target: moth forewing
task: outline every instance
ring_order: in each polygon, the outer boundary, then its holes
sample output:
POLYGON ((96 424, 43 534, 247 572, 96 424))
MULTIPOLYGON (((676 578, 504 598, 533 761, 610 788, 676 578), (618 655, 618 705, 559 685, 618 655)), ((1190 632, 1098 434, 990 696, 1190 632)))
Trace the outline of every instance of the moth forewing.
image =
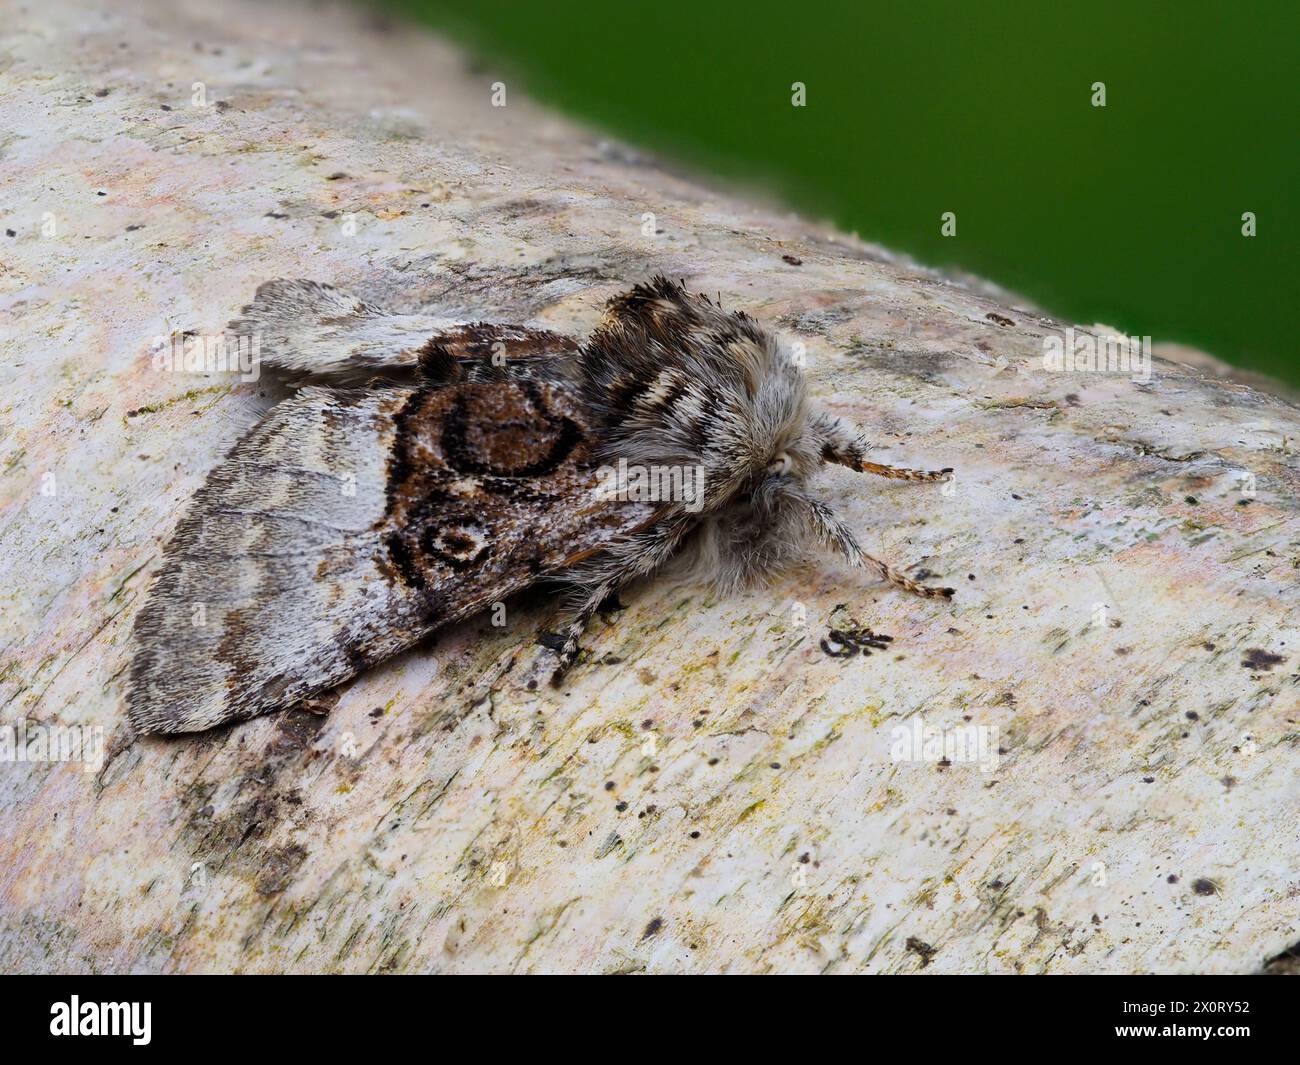
POLYGON ((141 731, 186 732, 294 705, 411 646, 430 632, 509 596, 648 518, 649 508, 599 501, 588 433, 574 395, 555 384, 505 381, 359 391, 305 388, 272 410, 211 474, 164 552, 163 568, 134 628, 139 650, 132 667, 129 712, 141 731), (196 604, 202 604, 202 624, 194 624, 196 604))

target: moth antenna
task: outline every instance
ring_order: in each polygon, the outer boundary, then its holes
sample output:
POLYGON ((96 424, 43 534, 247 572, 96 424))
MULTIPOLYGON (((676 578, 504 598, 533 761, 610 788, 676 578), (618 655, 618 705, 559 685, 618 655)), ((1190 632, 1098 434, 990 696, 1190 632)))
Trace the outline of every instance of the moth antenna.
POLYGON ((860 472, 864 472, 887 478, 915 482, 931 482, 943 480, 953 471, 951 467, 928 471, 896 467, 864 461, 855 468, 860 472))
POLYGON ((819 411, 814 414, 810 426, 813 436, 821 445, 821 457, 824 462, 839 464, 858 472, 865 472, 886 478, 914 482, 930 482, 941 481, 954 471, 950 467, 929 471, 897 467, 867 461, 864 454, 873 449, 862 429, 842 419, 819 411))

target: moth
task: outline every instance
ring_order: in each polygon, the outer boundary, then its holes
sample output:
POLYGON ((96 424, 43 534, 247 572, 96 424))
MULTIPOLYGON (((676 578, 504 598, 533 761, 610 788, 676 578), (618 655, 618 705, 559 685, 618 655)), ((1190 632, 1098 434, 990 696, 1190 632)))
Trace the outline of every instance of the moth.
POLYGON ((581 634, 597 609, 626 583, 674 565, 727 591, 764 581, 816 539, 911 594, 951 598, 952 589, 926 586, 864 551, 852 530, 809 487, 825 462, 908 482, 938 481, 951 472, 901 469, 870 462, 864 431, 813 406, 798 361, 760 323, 658 275, 613 299, 587 342, 532 327, 393 313, 327 284, 283 279, 263 284, 229 331, 259 340, 261 364, 297 387, 244 436, 207 478, 165 549, 163 565, 136 620, 127 712, 140 732, 191 732, 300 704, 417 643, 439 627, 467 618, 540 581, 568 594, 564 626, 541 641, 554 683, 578 660, 581 634), (612 491, 609 470, 693 470, 699 497, 612 491))

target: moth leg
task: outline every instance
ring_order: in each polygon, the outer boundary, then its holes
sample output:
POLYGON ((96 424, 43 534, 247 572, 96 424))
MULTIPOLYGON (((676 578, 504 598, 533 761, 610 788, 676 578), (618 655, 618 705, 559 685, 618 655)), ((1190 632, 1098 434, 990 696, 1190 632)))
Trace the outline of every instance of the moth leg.
POLYGON ((924 585, 884 562, 866 553, 859 544, 851 529, 825 504, 818 500, 807 497, 801 497, 804 513, 814 532, 856 566, 868 566, 876 569, 886 581, 917 595, 935 598, 952 598, 955 589, 947 587, 935 587, 924 585))
POLYGON ((560 631, 544 642, 556 655, 558 660, 549 680, 557 686, 582 651, 579 642, 591 619, 608 597, 629 581, 649 574, 671 558, 691 528, 691 522, 679 516, 659 523, 614 544, 582 568, 569 575, 579 589, 581 596, 571 619, 560 631))
POLYGON ((868 461, 865 456, 871 448, 862 429, 842 419, 820 412, 812 421, 812 431, 821 444, 822 461, 837 463, 859 472, 866 472, 887 478, 917 482, 931 482, 943 480, 952 472, 952 467, 934 471, 926 471, 890 466, 868 461))
POLYGON ((606 581, 587 591, 582 602, 569 622, 557 633, 543 637, 542 643, 556 653, 558 661, 550 677, 551 684, 558 686, 567 672, 576 661, 581 650, 580 640, 601 604, 617 589, 613 581, 606 581))

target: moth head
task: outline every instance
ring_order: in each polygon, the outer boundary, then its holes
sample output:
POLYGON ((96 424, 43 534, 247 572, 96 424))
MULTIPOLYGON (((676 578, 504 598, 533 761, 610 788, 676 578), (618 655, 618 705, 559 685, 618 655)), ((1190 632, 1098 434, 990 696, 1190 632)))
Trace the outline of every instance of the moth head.
POLYGON ((754 369, 743 376, 735 393, 737 400, 719 424, 713 437, 722 467, 719 487, 728 499, 718 499, 719 504, 745 498, 760 508, 777 503, 790 491, 798 491, 820 466, 820 449, 809 431, 808 405, 802 372, 776 337, 765 330, 746 341, 741 361, 754 369))
POLYGON ((788 449, 783 449, 774 456, 765 469, 765 475, 779 479, 789 474, 794 467, 794 461, 788 449))
POLYGON ((766 450, 761 466, 752 468, 746 482, 736 495, 741 496, 760 514, 773 513, 783 508, 792 498, 803 498, 806 483, 820 465, 819 453, 806 433, 801 419, 790 423, 788 435, 771 443, 766 450))

